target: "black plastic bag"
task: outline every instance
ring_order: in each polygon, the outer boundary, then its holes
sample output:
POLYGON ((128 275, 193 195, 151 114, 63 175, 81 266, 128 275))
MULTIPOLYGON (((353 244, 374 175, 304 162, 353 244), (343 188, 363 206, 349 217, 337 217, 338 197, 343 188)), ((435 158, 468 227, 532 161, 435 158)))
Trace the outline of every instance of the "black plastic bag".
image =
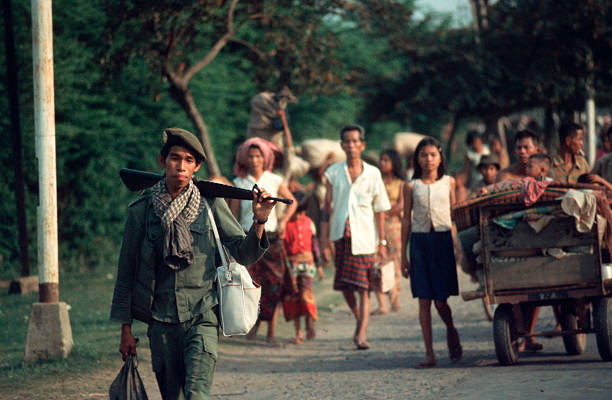
POLYGON ((109 388, 109 394, 110 400, 148 400, 148 399, 142 380, 137 369, 137 359, 135 355, 128 354, 123 366, 118 375, 109 388))

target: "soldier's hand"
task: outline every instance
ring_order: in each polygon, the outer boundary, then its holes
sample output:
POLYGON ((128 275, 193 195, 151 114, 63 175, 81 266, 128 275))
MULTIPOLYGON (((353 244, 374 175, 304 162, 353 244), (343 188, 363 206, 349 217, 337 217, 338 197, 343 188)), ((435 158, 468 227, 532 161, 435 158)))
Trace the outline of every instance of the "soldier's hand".
POLYGON ((253 215, 260 221, 266 221, 277 201, 267 199, 272 196, 264 189, 260 189, 258 190, 253 190, 253 198, 252 207, 253 215))
POLYGON ((121 354, 124 361, 126 360, 128 354, 136 355, 136 348, 137 342, 136 338, 132 335, 131 330, 131 325, 125 323, 122 327, 120 344, 119 351, 121 354))

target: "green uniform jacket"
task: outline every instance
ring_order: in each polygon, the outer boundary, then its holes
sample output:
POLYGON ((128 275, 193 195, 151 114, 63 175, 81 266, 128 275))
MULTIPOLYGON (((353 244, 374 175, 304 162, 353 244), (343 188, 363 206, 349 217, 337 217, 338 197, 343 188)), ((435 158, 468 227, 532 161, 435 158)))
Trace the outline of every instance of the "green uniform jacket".
MULTIPOLYGON (((138 199, 129 206, 118 266, 117 278, 114 291, 110 319, 125 324, 132 323, 133 318, 149 323, 151 318, 167 323, 180 323, 202 314, 218 304, 217 290, 214 280, 220 259, 208 215, 205 208, 189 228, 194 239, 192 246, 195 258, 194 263, 176 271, 164 265, 161 255, 164 237, 160 219, 153 212, 150 193, 138 199)), ((249 265, 257 261, 265 252, 269 246, 265 233, 259 240, 253 228, 246 234, 231 213, 225 201, 221 198, 211 199, 205 198, 211 206, 222 243, 239 264, 249 265)))

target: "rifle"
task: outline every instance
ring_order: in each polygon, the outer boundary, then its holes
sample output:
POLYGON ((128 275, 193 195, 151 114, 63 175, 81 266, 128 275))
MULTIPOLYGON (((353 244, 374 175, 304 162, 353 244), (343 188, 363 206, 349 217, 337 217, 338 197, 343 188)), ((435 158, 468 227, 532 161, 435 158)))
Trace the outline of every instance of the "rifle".
MULTIPOLYGON (((253 200, 253 191, 257 193, 261 190, 255 185, 252 191, 222 184, 202 180, 198 180, 194 177, 194 183, 199 190, 201 195, 205 197, 218 197, 243 200, 253 200)), ((142 171, 124 168, 119 171, 121 179, 127 188, 131 191, 139 191, 144 190, 152 186, 164 177, 163 175, 142 171)), ((268 199, 288 204, 292 204, 293 200, 284 198, 270 197, 268 199)))

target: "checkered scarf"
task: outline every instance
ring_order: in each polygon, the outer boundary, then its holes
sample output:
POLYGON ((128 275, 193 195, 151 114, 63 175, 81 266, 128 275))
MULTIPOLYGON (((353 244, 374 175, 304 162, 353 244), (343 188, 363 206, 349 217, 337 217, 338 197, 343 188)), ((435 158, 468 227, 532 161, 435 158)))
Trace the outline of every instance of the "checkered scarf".
POLYGON ((152 187, 152 203, 154 212, 161 220, 162 228, 165 234, 163 250, 163 258, 166 265, 173 269, 177 270, 186 264, 192 264, 194 261, 194 253, 191 245, 193 238, 188 227, 196 220, 204 205, 200 198, 200 193, 198 189, 191 180, 188 186, 173 201, 167 190, 165 183, 165 177, 152 187))

